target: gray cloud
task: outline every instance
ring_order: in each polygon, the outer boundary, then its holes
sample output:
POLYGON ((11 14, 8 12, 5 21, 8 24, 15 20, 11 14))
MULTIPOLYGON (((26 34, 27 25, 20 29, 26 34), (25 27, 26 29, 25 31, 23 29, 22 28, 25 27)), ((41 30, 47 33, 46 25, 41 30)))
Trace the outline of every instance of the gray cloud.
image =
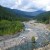
POLYGON ((5 6, 3 7, 7 7, 13 9, 18 9, 24 11, 30 11, 28 12, 39 10, 37 9, 42 9, 48 11, 50 10, 50 0, 0 0, 0 5, 5 6))

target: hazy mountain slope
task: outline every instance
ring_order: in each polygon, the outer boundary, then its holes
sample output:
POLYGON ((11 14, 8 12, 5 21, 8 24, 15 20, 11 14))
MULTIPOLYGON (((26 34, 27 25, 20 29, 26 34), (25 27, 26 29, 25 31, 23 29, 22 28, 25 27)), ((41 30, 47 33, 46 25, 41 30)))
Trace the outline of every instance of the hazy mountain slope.
POLYGON ((30 17, 35 16, 39 14, 45 12, 42 10, 38 10, 34 12, 28 12, 15 9, 12 9, 14 13, 22 15, 29 17, 30 15, 30 17))
POLYGON ((48 23, 49 23, 50 19, 50 11, 46 12, 40 14, 36 16, 36 19, 41 22, 48 23))
POLYGON ((29 19, 27 18, 26 18, 22 15, 16 13, 11 9, 0 6, 0 21, 1 19, 12 20, 17 20, 24 21, 29 19))
POLYGON ((12 12, 7 11, 5 7, 0 6, 0 21, 2 19, 11 20, 9 19, 14 20, 16 20, 16 15, 11 13, 12 12))

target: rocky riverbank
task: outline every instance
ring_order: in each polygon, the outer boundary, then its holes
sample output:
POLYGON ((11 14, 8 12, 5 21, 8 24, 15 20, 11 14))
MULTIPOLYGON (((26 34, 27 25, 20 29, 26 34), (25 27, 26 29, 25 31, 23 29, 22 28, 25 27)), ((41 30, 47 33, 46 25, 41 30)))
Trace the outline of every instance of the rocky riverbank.
MULTIPOLYGON (((41 48, 43 42, 47 40, 48 41, 50 41, 50 31, 47 29, 45 24, 35 22, 35 20, 31 20, 33 21, 25 22, 24 23, 25 27, 25 31, 20 33, 20 35, 19 36, 15 35, 14 34, 13 38, 8 38, 2 41, 0 41, 0 48, 5 49, 10 48, 16 46, 17 46, 25 41, 27 41, 31 40, 32 36, 34 36, 37 44, 36 45, 37 48, 41 47, 39 48, 41 48)), ((28 45, 28 47, 29 47, 29 46, 28 45)), ((24 49, 23 48, 23 50, 24 50, 24 49)))
POLYGON ((38 48, 36 49, 32 49, 35 50, 50 50, 50 44, 46 45, 48 46, 38 48))

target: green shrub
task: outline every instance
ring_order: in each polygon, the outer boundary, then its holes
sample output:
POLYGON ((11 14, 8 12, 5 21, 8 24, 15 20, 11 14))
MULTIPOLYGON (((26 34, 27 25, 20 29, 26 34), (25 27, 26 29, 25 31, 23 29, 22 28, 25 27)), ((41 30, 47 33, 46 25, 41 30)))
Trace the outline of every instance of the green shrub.
POLYGON ((0 23, 0 35, 7 35, 14 34, 21 31, 24 27, 23 23, 22 23, 19 21, 11 21, 5 20, 1 20, 0 23))
POLYGON ((35 37, 33 35, 32 40, 32 42, 35 43, 35 37))

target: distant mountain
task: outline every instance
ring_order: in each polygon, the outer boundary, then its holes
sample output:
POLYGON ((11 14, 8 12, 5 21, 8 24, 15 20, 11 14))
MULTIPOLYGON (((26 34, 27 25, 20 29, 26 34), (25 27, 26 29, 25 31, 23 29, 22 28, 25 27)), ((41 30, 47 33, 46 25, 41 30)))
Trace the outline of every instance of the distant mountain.
POLYGON ((34 12, 28 12, 19 10, 13 9, 11 10, 16 14, 17 14, 29 17, 37 16, 39 14, 44 12, 46 11, 40 10, 38 10, 34 12))
MULTIPOLYGON (((20 17, 20 16, 28 18, 31 18, 36 16, 41 13, 46 12, 42 10, 38 10, 34 12, 28 12, 15 9, 11 9, 0 6, 0 9, 1 7, 6 11, 8 11, 6 12, 12 14, 13 17, 15 14, 16 17, 20 17)), ((0 10, 1 12, 1 9, 0 10)))
POLYGON ((27 18, 22 15, 20 15, 14 12, 14 10, 7 8, 0 6, 0 20, 5 20, 3 19, 10 20, 17 20, 24 21, 29 19, 27 18))
POLYGON ((26 17, 32 17, 36 16, 41 13, 46 12, 42 10, 41 9, 33 12, 28 12, 15 9, 12 9, 6 8, 7 11, 11 11, 10 12, 15 14, 18 15, 26 17))

